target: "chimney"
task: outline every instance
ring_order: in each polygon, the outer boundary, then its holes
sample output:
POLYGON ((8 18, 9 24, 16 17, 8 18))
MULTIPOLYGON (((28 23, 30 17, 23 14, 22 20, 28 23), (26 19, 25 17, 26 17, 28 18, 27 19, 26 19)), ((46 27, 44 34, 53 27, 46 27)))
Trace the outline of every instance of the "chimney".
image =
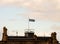
POLYGON ((53 42, 52 40, 53 44, 58 44, 58 42, 56 38, 56 32, 53 32, 51 35, 53 42))
POLYGON ((51 35, 52 39, 56 39, 56 32, 53 32, 51 35))
POLYGON ((5 27, 3 27, 3 34, 2 41, 7 41, 7 28, 5 27))

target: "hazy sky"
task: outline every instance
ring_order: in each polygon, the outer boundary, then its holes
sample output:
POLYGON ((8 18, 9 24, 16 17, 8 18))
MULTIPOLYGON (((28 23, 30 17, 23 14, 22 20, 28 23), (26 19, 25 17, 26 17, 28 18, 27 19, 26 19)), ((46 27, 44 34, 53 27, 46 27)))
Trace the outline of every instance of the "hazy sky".
MULTIPOLYGON (((49 36, 51 33, 52 32, 57 32, 57 38, 60 42, 60 37, 59 39, 60 35, 60 0, 0 0, 0 33, 1 33, 3 33, 2 32, 2 28, 5 26, 6 26, 8 30, 8 34, 11 35, 16 35, 16 31, 20 32, 19 33, 19 35, 24 35, 25 28, 26 30, 28 27, 28 15, 29 17, 30 18, 35 19, 35 22, 30 22, 30 29, 34 29, 35 34, 39 36, 44 36, 44 32, 45 34, 45 36, 49 36)), ((0 34, 0 37, 1 35, 3 34, 0 34)))

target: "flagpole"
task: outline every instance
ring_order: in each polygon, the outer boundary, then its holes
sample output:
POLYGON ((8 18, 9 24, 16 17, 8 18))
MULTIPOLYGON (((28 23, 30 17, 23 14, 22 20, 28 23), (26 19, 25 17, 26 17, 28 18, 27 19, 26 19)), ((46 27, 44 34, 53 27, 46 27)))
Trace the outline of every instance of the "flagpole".
POLYGON ((35 20, 34 19, 30 19, 28 15, 28 32, 32 31, 30 29, 30 22, 35 22, 35 20))

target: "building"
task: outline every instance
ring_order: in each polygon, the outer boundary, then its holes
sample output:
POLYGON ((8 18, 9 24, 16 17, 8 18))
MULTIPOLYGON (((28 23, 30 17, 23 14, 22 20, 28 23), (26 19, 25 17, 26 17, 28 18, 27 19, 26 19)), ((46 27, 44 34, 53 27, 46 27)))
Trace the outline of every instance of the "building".
POLYGON ((51 36, 49 37, 43 37, 37 36, 33 33, 35 32, 25 32, 25 36, 8 36, 7 33, 7 28, 5 27, 3 27, 3 32, 2 41, 1 39, 0 44, 59 44, 58 40, 56 38, 56 32, 51 33, 51 36))

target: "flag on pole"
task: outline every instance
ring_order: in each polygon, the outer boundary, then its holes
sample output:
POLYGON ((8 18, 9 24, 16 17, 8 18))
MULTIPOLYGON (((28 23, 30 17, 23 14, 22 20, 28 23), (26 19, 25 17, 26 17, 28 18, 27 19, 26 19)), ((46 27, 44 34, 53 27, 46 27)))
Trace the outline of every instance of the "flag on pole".
POLYGON ((29 19, 30 22, 35 22, 35 19, 29 19))

